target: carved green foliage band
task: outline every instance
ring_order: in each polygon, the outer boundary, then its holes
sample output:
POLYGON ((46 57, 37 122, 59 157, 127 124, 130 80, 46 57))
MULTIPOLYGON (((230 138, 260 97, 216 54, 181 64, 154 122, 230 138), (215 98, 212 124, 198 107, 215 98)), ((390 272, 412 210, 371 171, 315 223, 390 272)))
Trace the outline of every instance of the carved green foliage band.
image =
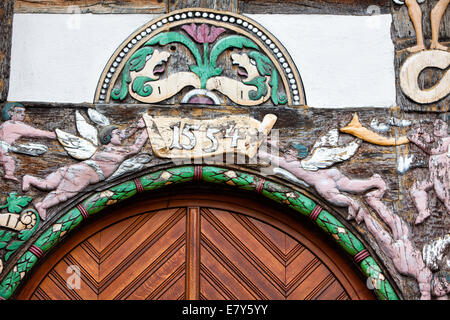
POLYGON ((0 230, 0 249, 3 249, 7 252, 4 256, 4 261, 7 262, 12 255, 32 236, 39 226, 40 218, 36 210, 29 208, 24 209, 32 200, 32 198, 27 196, 17 196, 17 192, 11 192, 6 199, 6 204, 0 206, 0 209, 7 209, 7 213, 16 214, 20 214, 21 216, 20 221, 23 223, 24 216, 28 216, 26 218, 32 226, 31 228, 28 227, 20 231, 0 230), (35 216, 35 222, 33 227, 32 216, 35 216))
MULTIPOLYGON (((186 183, 194 180, 220 184, 226 184, 243 190, 254 191, 281 204, 287 205, 304 216, 310 217, 321 210, 319 214, 313 219, 318 226, 327 233, 352 257, 365 250, 364 245, 337 219, 331 214, 316 204, 303 194, 292 189, 245 172, 211 166, 185 166, 158 171, 145 175, 137 179, 122 183, 105 191, 97 193, 88 198, 76 207, 71 209, 46 230, 32 245, 38 248, 44 253, 48 251, 58 243, 64 235, 80 224, 85 218, 96 213, 113 204, 129 198, 139 192, 155 190, 162 188, 168 185, 186 183)), ((25 275, 31 270, 38 258, 29 250, 19 259, 0 285, 0 297, 6 300, 10 298, 25 275)), ((385 300, 396 300, 398 297, 389 282, 384 276, 381 269, 373 258, 369 256, 359 262, 361 270, 373 284, 374 290, 379 298, 385 300)))

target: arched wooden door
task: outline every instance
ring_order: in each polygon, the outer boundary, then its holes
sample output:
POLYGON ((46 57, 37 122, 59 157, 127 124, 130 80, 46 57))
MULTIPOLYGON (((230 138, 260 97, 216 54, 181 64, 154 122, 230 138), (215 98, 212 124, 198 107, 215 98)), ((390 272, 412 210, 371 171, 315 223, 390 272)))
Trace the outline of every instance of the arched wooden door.
POLYGON ((274 209, 256 199, 200 194, 187 194, 154 199, 142 199, 120 205, 86 226, 57 249, 32 275, 18 294, 19 299, 201 299, 375 299, 349 261, 341 256, 342 252, 316 230, 312 230, 292 216, 274 209), (80 270, 80 282, 76 277, 80 270))

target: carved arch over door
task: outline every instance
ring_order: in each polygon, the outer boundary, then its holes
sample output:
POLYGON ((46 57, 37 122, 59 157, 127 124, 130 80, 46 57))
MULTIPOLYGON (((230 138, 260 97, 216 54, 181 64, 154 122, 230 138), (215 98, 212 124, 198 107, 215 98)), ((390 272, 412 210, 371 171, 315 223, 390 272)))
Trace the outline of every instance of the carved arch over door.
POLYGON ((181 186, 172 190, 139 196, 107 209, 104 215, 100 216, 67 240, 42 262, 18 294, 18 299, 99 299, 103 300, 128 299, 162 299, 166 300, 195 299, 207 300, 228 299, 236 300, 259 299, 281 300, 285 299, 364 300, 375 298, 353 264, 339 254, 337 247, 319 232, 310 228, 307 221, 302 222, 255 196, 241 195, 221 189, 225 193, 218 195, 202 188, 181 186), (77 268, 81 279, 78 283, 69 281, 72 272, 66 273, 77 268))
POLYGON ((185 166, 159 170, 109 188, 109 189, 92 195, 65 213, 60 215, 58 219, 49 226, 41 231, 32 245, 16 261, 8 273, 2 280, 0 287, 0 298, 9 299, 25 277, 41 258, 82 222, 91 216, 118 202, 122 201, 143 192, 154 191, 168 185, 181 184, 191 182, 203 182, 228 185, 240 189, 254 192, 272 200, 276 203, 282 204, 311 219, 313 223, 332 238, 357 264, 363 275, 373 283, 375 293, 379 299, 398 299, 396 292, 381 268, 361 241, 337 218, 304 194, 291 188, 247 172, 232 169, 209 166, 185 166))

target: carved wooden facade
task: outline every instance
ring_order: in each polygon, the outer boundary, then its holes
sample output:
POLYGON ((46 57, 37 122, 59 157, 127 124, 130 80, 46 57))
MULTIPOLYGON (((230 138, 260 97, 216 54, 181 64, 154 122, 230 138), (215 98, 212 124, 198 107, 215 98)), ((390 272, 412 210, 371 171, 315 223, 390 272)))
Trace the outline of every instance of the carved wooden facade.
POLYGON ((0 57, 2 119, 0 135, 2 201, 0 205, 0 298, 7 299, 101 299, 126 298, 199 299, 208 298, 243 299, 447 299, 450 286, 450 182, 449 89, 449 13, 447 0, 412 1, 382 0, 350 1, 87 1, 26 2, 6 0, 0 9, 1 30, 0 57), (17 35, 28 36, 46 13, 53 13, 51 22, 64 28, 68 51, 57 47, 33 52, 38 62, 21 67, 30 57, 17 35), (100 44, 111 35, 119 39, 104 52, 93 53, 93 47, 76 49, 69 44, 80 33, 88 40, 97 30, 96 19, 108 19, 111 30, 101 30, 100 44), (60 65, 39 69, 39 55, 48 52, 53 57, 64 56, 60 65), (355 33, 352 37, 326 37, 332 20, 335 29, 355 33), (340 271, 326 255, 333 255, 346 266, 340 271), (69 285, 67 269, 83 281, 69 285), (358 36, 357 26, 369 32, 368 39, 358 36), (133 27, 130 13, 145 22, 133 27), (243 197, 254 199, 251 205, 239 205, 243 197), (137 264, 140 255, 150 256, 145 264, 137 264), (228 201, 211 193, 230 193, 228 201), (133 273, 126 285, 117 280, 133 273), (349 55, 346 46, 362 47, 349 55), (48 80, 35 83, 33 73, 48 80), (230 279, 239 279, 238 284, 227 286, 230 279), (96 82, 83 92, 92 77, 96 82), (307 242, 307 237, 317 237, 316 243, 307 242), (265 205, 273 212, 263 215, 265 205), (78 60, 86 64, 73 69, 78 60))

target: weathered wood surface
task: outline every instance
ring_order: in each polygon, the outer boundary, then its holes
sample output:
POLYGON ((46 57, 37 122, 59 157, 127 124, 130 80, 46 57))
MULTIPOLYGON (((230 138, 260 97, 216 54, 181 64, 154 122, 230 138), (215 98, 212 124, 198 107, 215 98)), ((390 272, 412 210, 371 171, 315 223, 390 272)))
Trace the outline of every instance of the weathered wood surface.
POLYGON ((13 16, 14 0, 3 0, 0 4, 0 103, 7 99, 9 84, 10 63, 11 49, 12 26, 13 16))
MULTIPOLYGON (((128 105, 100 105, 94 106, 101 113, 107 116, 112 123, 124 128, 137 119, 144 111, 154 116, 194 117, 200 119, 212 119, 228 114, 237 114, 248 115, 260 121, 268 113, 274 113, 278 118, 273 129, 278 129, 283 146, 290 141, 307 146, 309 153, 317 138, 332 129, 346 126, 356 111, 362 125, 369 129, 373 119, 385 124, 392 117, 408 120, 426 120, 431 121, 442 115, 426 113, 404 112, 398 109, 309 109, 302 107, 287 106, 279 107, 247 107, 219 106, 201 107, 190 105, 156 105, 130 104, 128 105)), ((426 244, 443 235, 450 230, 450 215, 446 214, 443 204, 430 191, 430 206, 433 215, 424 223, 420 225, 413 224, 418 214, 410 196, 409 191, 416 180, 423 180, 428 174, 428 158, 414 145, 405 145, 394 147, 380 146, 364 142, 353 157, 347 161, 335 165, 342 173, 351 178, 367 179, 374 174, 380 174, 388 185, 388 190, 382 199, 384 203, 411 226, 415 246, 420 249, 426 244), (422 164, 403 175, 398 174, 397 167, 400 157, 413 153, 422 164)), ((64 105, 40 103, 25 103, 27 117, 24 121, 40 129, 53 130, 59 128, 76 135, 75 118, 75 109, 93 108, 91 104, 64 105)), ((17 166, 16 174, 19 179, 26 174, 44 177, 62 166, 77 162, 68 155, 57 141, 43 141, 50 148, 47 153, 39 157, 32 157, 19 154, 15 155, 17 166)), ((355 227, 370 245, 375 249, 401 289, 406 299, 417 299, 418 290, 414 279, 400 276, 362 223, 355 227)), ((52 208, 52 212, 58 212, 76 204, 95 190, 103 189, 129 179, 129 175, 113 180, 90 186, 77 196, 56 207, 52 208)), ((2 179, 1 183, 2 187, 1 197, 5 198, 9 192, 23 193, 20 188, 20 184, 2 179)), ((412 127, 392 127, 390 131, 381 134, 387 137, 404 137, 412 127)), ((155 167, 174 166, 170 160, 153 157, 150 163, 146 164, 145 171, 155 167)), ((36 201, 42 198, 46 193, 33 188, 27 194, 36 201)), ((341 132, 340 143, 345 144, 355 140, 353 136, 341 132)), ((140 152, 152 155, 152 147, 148 142, 140 152)), ((347 215, 346 210, 337 207, 337 211, 344 219, 347 215)), ((364 203, 364 198, 360 195, 354 197, 359 203, 364 203)), ((257 170, 257 165, 249 164, 247 168, 257 170)), ((313 189, 308 191, 318 197, 313 189)), ((28 142, 39 142, 30 138, 28 142)), ((51 218, 46 223, 53 223, 51 218)), ((126 143, 132 143, 132 138, 126 143)))
POLYGON ((92 0, 16 0, 14 9, 16 13, 98 13, 165 13, 167 8, 166 0, 92 0))
POLYGON ((179 9, 200 7, 246 14, 332 14, 370 15, 381 13, 385 14, 390 12, 392 3, 391 0, 288 0, 284 1, 274 0, 265 1, 259 0, 168 0, 50 0, 15 0, 15 13, 73 13, 73 9, 81 13, 165 13, 179 9))
POLYGON ((274 0, 239 0, 239 8, 241 13, 260 14, 343 14, 360 15, 385 14, 390 13, 392 2, 391 0, 288 0, 284 1, 274 0))
POLYGON ((238 7, 239 1, 237 0, 167 0, 169 3, 169 11, 172 11, 180 9, 198 7, 218 10, 234 12, 236 13, 240 11, 238 11, 238 7))
MULTIPOLYGON (((393 19, 392 38, 394 42, 396 52, 394 61, 396 73, 396 78, 399 79, 399 71, 404 62, 411 54, 406 49, 416 44, 416 34, 406 6, 393 5, 393 19)), ((434 112, 445 112, 449 110, 450 96, 442 99, 440 101, 428 104, 420 104, 413 101, 406 96, 402 91, 397 81, 397 105, 406 111, 410 110, 434 112)), ((430 0, 420 5, 422 12, 422 22, 425 46, 429 49, 431 37, 431 31, 430 12, 439 0, 430 0)), ((420 89, 431 88, 442 78, 444 71, 436 68, 428 68, 423 71, 418 80, 420 89)), ((450 11, 448 7, 440 23, 439 38, 442 45, 450 46, 450 11)))

